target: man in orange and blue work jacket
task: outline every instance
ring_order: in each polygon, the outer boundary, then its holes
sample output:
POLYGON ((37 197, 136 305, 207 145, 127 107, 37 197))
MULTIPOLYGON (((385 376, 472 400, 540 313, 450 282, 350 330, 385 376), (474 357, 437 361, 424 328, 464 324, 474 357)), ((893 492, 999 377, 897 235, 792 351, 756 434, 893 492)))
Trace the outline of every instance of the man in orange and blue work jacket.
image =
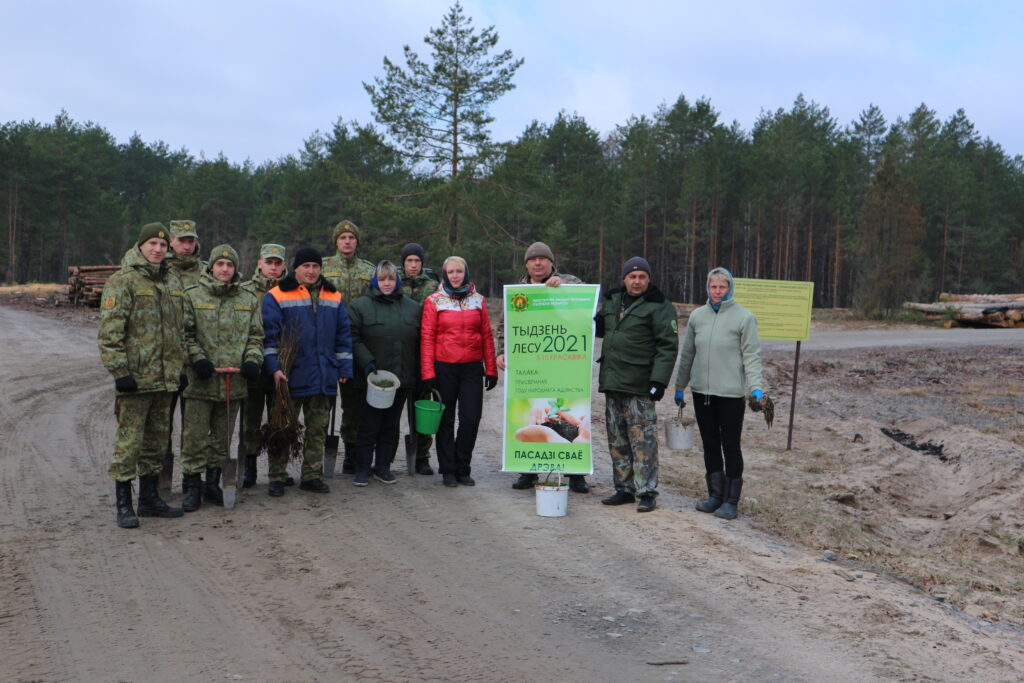
MULTIPOLYGON (((295 254, 291 273, 264 296, 262 307, 265 334, 264 351, 266 371, 273 376, 278 391, 287 386, 297 421, 299 410, 303 413, 305 432, 300 489, 317 493, 327 493, 329 488, 322 478, 324 447, 331 406, 336 399, 339 383, 343 384, 353 377, 352 341, 347 310, 336 287, 321 276, 322 258, 316 248, 302 247, 295 254), (293 334, 297 344, 294 361, 287 373, 281 368, 278 352, 283 339, 287 338, 293 334)), ((269 494, 276 497, 284 495, 288 453, 269 453, 269 494)))

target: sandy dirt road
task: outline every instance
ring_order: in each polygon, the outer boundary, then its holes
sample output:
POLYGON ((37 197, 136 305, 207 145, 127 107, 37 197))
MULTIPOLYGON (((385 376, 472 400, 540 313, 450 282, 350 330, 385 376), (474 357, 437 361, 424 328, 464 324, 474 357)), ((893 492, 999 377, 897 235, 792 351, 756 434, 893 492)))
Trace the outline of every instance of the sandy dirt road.
POLYGON ((99 364, 94 327, 72 325, 0 306, 0 681, 288 680, 615 681, 714 680, 1020 680, 1024 675, 1021 632, 979 623, 905 585, 870 570, 840 572, 816 555, 755 532, 742 518, 730 524, 692 511, 693 500, 665 489, 653 514, 599 505, 610 480, 604 439, 599 436, 595 492, 572 497, 567 518, 536 517, 531 494, 511 490, 512 475, 499 473, 500 391, 489 393, 474 466, 476 488, 445 489, 436 478, 400 476, 397 486, 357 489, 340 476, 325 497, 289 489, 284 499, 267 498, 264 462, 258 487, 244 492, 235 511, 207 508, 177 520, 144 519, 139 530, 119 530, 114 523, 113 486, 106 473, 114 432, 112 380, 99 364))

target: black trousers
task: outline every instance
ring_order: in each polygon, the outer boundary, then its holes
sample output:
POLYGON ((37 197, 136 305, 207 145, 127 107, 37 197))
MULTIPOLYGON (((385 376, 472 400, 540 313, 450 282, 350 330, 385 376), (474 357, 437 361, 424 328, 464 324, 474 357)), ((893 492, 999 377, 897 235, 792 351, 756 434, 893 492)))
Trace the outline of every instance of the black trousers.
POLYGON ((397 390, 391 407, 384 409, 372 407, 366 401, 365 390, 360 396, 359 420, 356 435, 356 463, 357 471, 365 471, 370 469, 371 465, 378 470, 388 470, 397 450, 400 420, 410 389, 402 387, 397 390))
POLYGON ((695 415, 704 447, 704 459, 707 473, 723 471, 723 457, 726 477, 730 479, 741 479, 744 467, 741 446, 741 439, 745 405, 744 399, 702 394, 693 391, 693 403, 695 415))
POLYGON ((482 362, 458 363, 447 363, 435 361, 435 370, 438 390, 445 407, 437 435, 436 446, 440 474, 451 474, 457 476, 467 476, 471 474, 471 461, 482 413, 484 367, 482 362), (458 413, 458 428, 456 436, 455 427, 456 409, 458 413))

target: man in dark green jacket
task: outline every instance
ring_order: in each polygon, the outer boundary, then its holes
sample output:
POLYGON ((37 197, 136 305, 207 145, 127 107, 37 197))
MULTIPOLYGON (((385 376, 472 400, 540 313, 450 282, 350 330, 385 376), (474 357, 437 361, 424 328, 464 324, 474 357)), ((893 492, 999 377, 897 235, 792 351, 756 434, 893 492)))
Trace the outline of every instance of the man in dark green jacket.
MULTIPOLYGON (((404 245, 401 251, 401 266, 399 272, 401 283, 401 292, 408 298, 422 307, 423 301, 437 290, 439 283, 439 278, 433 271, 425 266, 425 251, 421 245, 415 242, 404 245)), ((414 402, 420 398, 429 398, 429 396, 422 396, 414 386, 409 389, 406 410, 410 433, 407 438, 415 439, 416 449, 415 473, 429 476, 434 474, 430 461, 429 451, 432 444, 432 436, 416 432, 414 402)), ((399 423, 399 433, 401 428, 399 423)))
POLYGON ((633 257, 626 262, 622 270, 623 286, 605 293, 596 321, 596 334, 603 339, 598 391, 606 394, 606 421, 610 454, 612 459, 615 493, 601 502, 607 505, 620 505, 634 502, 639 495, 638 512, 653 511, 656 506, 658 467, 657 420, 655 403, 662 399, 671 376, 678 350, 678 327, 675 307, 650 280, 651 270, 649 263, 641 257, 633 257))

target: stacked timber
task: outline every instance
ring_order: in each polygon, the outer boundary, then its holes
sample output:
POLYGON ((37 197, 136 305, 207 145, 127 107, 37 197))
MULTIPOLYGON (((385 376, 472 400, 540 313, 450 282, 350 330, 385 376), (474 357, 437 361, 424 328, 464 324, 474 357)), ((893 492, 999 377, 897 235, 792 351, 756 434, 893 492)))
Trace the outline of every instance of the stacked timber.
POLYGON ((108 278, 120 268, 116 265, 100 265, 98 266, 69 266, 68 271, 68 301, 73 305, 86 305, 92 307, 99 307, 103 289, 108 278))
POLYGON ((987 295, 973 294, 952 294, 942 293, 936 303, 926 303, 904 302, 904 308, 923 312, 929 320, 942 322, 944 327, 989 327, 1024 328, 1024 294, 987 295))

